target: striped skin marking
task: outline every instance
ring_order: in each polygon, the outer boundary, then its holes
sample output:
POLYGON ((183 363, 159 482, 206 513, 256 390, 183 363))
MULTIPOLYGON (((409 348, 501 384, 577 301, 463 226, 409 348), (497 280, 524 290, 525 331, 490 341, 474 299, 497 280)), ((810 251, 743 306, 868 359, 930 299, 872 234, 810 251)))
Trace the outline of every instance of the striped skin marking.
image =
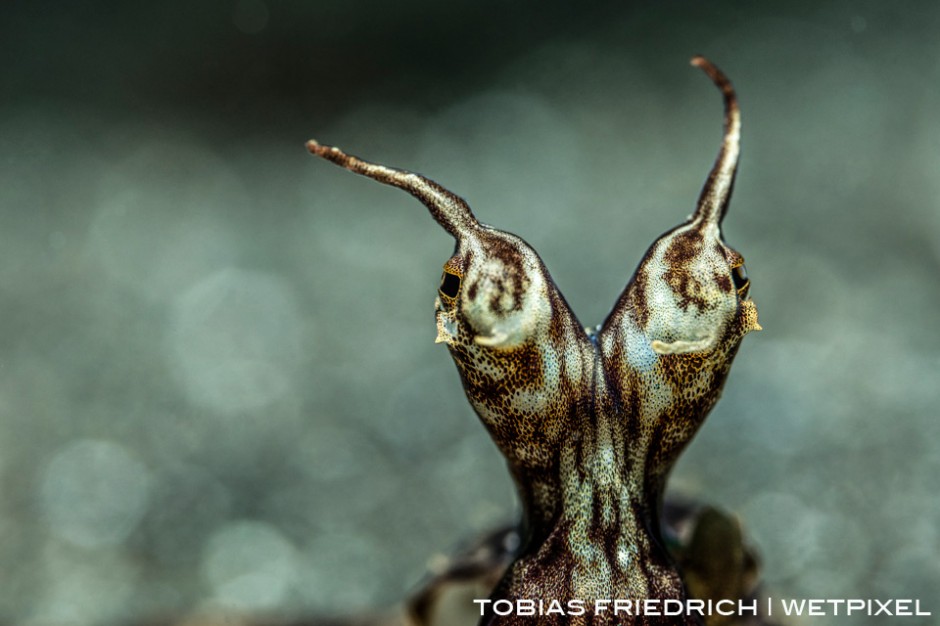
MULTIPOLYGON (((741 255, 726 245, 720 231, 736 175, 741 115, 729 80, 707 60, 697 57, 691 62, 705 71, 725 96, 725 129, 720 151, 692 216, 652 244, 605 322, 594 331, 585 329, 571 311, 536 252, 523 239, 478 222, 466 202, 422 175, 374 164, 310 140, 309 151, 359 174, 408 191, 428 207, 435 220, 456 239, 455 251, 446 263, 436 303, 437 341, 448 345, 469 401, 507 460, 524 505, 524 534, 517 557, 493 592, 492 599, 581 599, 589 606, 598 598, 682 599, 688 596, 679 571, 666 552, 659 524, 665 480, 673 465, 717 400, 742 337, 759 327, 741 255)), ((539 624, 647 624, 646 618, 615 618, 610 613, 580 618, 542 617, 539 624)), ((481 623, 495 625, 529 624, 526 617, 489 615, 481 623)))

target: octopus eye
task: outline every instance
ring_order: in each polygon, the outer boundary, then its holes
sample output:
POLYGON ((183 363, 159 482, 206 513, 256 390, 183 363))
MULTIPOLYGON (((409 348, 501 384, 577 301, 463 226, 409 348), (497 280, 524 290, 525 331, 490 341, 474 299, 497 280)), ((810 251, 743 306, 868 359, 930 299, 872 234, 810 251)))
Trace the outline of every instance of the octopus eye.
POLYGON ((749 281, 746 270, 743 264, 742 265, 732 268, 731 274, 736 291, 740 293, 749 286, 749 281))
POLYGON ((439 290, 442 295, 452 299, 457 297, 461 283, 461 279, 458 275, 445 271, 443 274, 439 290))

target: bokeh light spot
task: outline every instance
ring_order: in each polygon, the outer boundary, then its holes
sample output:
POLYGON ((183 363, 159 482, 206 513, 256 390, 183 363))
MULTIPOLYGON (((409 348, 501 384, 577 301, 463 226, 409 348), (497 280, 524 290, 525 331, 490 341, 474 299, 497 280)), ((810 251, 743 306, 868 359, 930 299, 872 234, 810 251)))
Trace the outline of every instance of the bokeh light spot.
POLYGON ((137 524, 147 509, 150 478, 147 468, 118 444, 99 440, 80 440, 67 446, 56 454, 46 468, 40 488, 40 502, 48 526, 56 536, 83 547, 95 547, 117 544, 124 540, 137 524))
POLYGON ((301 321, 291 290, 281 278, 261 273, 226 269, 212 274, 182 294, 177 300, 169 333, 169 357, 172 368, 193 402, 225 414, 258 409, 285 395, 292 387, 291 380, 300 358, 301 321))
POLYGON ((210 538, 204 553, 203 570, 204 577, 214 590, 216 601, 227 608, 250 611, 275 608, 284 597, 295 578, 295 550, 276 529, 265 523, 250 521, 237 521, 225 525, 210 538))

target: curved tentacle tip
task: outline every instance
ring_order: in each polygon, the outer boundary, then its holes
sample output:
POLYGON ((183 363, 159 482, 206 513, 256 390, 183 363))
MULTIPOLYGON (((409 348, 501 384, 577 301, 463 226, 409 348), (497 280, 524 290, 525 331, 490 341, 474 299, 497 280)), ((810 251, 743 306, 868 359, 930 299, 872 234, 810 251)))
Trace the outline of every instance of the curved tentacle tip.
POLYGON ((321 144, 314 139, 310 139, 305 144, 307 149, 311 154, 325 158, 330 159, 332 155, 341 156, 339 155, 345 156, 339 148, 331 146, 328 146, 321 144))
POLYGON ((722 91, 728 97, 734 98, 735 94, 730 80, 724 73, 724 72, 708 59, 701 55, 696 55, 690 60, 690 64, 703 70, 709 77, 722 91))
POLYGON ((701 69, 710 75, 716 74, 721 74, 720 70, 709 60, 705 57, 701 55, 694 55, 690 61, 690 64, 701 69))
POLYGON ((306 147, 309 152, 314 155, 322 158, 342 167, 349 169, 353 169, 352 165, 356 163, 357 159, 343 152, 340 148, 321 144, 312 138, 305 143, 306 147))

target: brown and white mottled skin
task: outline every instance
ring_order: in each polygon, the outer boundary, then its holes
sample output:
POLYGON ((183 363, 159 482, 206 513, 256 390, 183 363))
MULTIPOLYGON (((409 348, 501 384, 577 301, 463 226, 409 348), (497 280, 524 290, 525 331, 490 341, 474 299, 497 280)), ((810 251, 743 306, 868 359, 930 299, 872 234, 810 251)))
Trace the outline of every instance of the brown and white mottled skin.
MULTIPOLYGON (((720 228, 733 187, 739 150, 740 116, 735 94, 728 79, 708 61, 698 56, 691 62, 705 71, 725 95, 725 129, 721 150, 691 217, 652 244, 605 322, 595 330, 586 330, 571 311, 536 252, 519 237, 478 222, 464 200, 418 174, 370 163, 310 140, 309 151, 357 173, 403 189, 425 203, 435 220, 456 239, 456 250, 446 263, 436 303, 437 341, 447 345, 459 371, 468 399, 508 462, 524 505, 522 548, 491 596, 495 599, 581 599, 589 608, 597 598, 685 599, 687 593, 678 570, 665 549, 658 522, 666 476, 717 400, 742 337, 759 327, 741 255, 723 242, 720 228)), ((540 624, 651 624, 662 618, 595 615, 539 617, 540 624)), ((487 615, 482 623, 496 625, 529 624, 532 617, 487 615)))

